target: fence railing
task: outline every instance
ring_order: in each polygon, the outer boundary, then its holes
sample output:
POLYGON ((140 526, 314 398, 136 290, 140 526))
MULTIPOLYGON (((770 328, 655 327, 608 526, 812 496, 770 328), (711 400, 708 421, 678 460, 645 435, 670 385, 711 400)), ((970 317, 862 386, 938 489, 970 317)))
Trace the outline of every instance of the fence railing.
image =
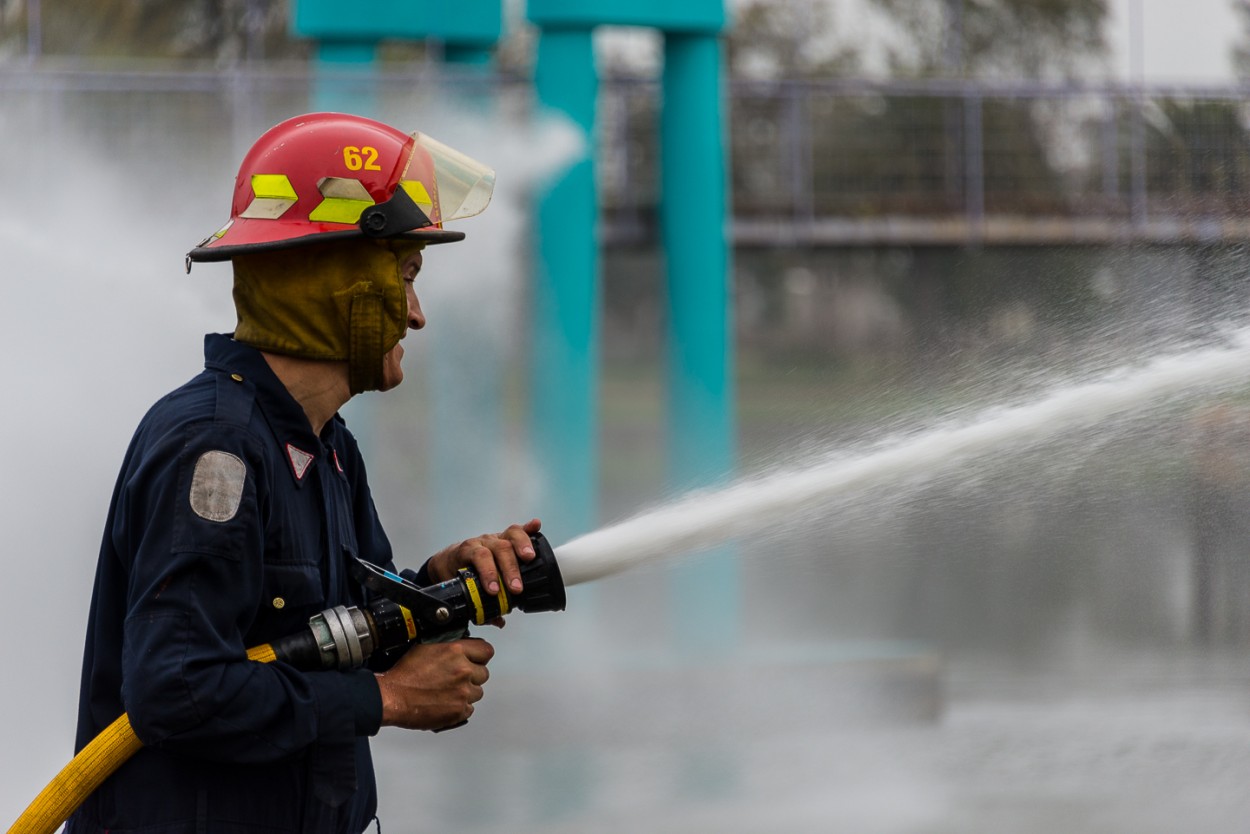
MULTIPOLYGON (((733 84, 730 131, 735 227, 738 242, 764 244, 776 239, 814 243, 933 242, 1109 242, 1128 239, 1183 242, 1250 238, 1250 89, 1225 88, 934 81, 845 80, 733 84)), ((606 211, 625 218, 624 229, 641 229, 655 198, 653 129, 658 103, 646 84, 620 83, 608 86, 604 137, 615 173, 603 191, 606 211)))
MULTIPOLYGON (((731 83, 729 133, 735 238, 742 245, 808 244, 1110 242, 1121 240, 1172 242, 1250 240, 1250 88, 952 81, 831 79, 731 83)), ((0 119, 58 122, 66 111, 125 141, 156 110, 175 115, 181 123, 228 133, 236 157, 277 112, 299 110, 323 76, 299 67, 244 67, 227 70, 97 71, 25 65, 0 66, 0 119)), ((606 79, 600 106, 600 195, 609 243, 648 240, 661 186, 657 181, 658 89, 652 81, 606 79)), ((515 113, 535 107, 525 79, 423 65, 335 80, 368 93, 379 113, 409 111, 455 96, 477 96, 515 113)))

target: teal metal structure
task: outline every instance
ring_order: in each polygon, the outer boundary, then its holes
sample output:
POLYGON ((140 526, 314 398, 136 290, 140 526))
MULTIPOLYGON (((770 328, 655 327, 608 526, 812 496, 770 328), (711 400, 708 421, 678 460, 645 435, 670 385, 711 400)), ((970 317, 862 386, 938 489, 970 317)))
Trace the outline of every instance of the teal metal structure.
POLYGON ((291 26, 296 35, 324 42, 342 41, 372 43, 385 39, 435 39, 458 48, 492 49, 502 34, 502 9, 500 0, 430 0, 415 4, 407 0, 371 0, 367 3, 347 3, 342 0, 295 0, 291 26))
POLYGON ((371 0, 367 3, 351 4, 336 0, 293 0, 291 26, 293 34, 317 41, 317 67, 322 76, 314 91, 313 109, 349 112, 367 115, 374 109, 374 103, 357 79, 373 70, 378 42, 386 39, 435 40, 443 44, 444 60, 471 65, 489 63, 494 48, 502 34, 502 0, 446 0, 416 4, 402 0, 371 0))
MULTIPOLYGON (((730 251, 726 241, 727 191, 720 78, 721 54, 719 41, 706 32, 671 32, 666 34, 661 133, 661 180, 664 193, 659 213, 667 266, 668 316, 668 415, 667 454, 670 482, 677 487, 705 486, 730 475, 736 463, 735 393, 730 251)), ((672 585, 674 632, 689 650, 724 652, 739 644, 740 580, 736 557, 729 547, 677 567, 672 585)))
MULTIPOLYGON (((535 82, 539 103, 563 115, 584 134, 584 152, 549 185, 537 203, 535 223, 538 233, 531 314, 530 420, 533 451, 543 473, 539 484, 545 523, 564 539, 592 529, 598 522, 598 415, 601 305, 594 156, 598 84, 593 51, 593 29, 603 25, 650 27, 663 33, 665 66, 662 80, 660 226, 667 267, 668 329, 666 461, 673 490, 712 484, 733 472, 736 438, 729 248, 726 240, 727 190, 720 35, 728 23, 722 0, 528 0, 527 18, 539 28, 535 82)), ((370 70, 379 40, 386 38, 434 38, 443 42, 445 57, 479 64, 487 60, 502 31, 501 0, 449 0, 413 5, 400 0, 378 0, 362 6, 335 0, 296 0, 292 27, 297 34, 317 39, 319 63, 327 72, 326 83, 319 85, 317 107, 362 111, 359 87, 348 102, 333 81, 370 70)), ((673 584, 682 599, 673 606, 675 631, 687 648, 713 649, 735 644, 739 574, 732 555, 721 553, 679 568, 673 584)))
MULTIPOLYGON (((557 182, 540 202, 539 268, 533 327, 536 337, 533 387, 536 446, 548 466, 555 466, 561 496, 594 496, 597 477, 596 450, 599 300, 594 177, 592 167, 596 76, 591 38, 598 25, 644 26, 664 34, 663 106, 660 131, 662 199, 659 218, 667 268, 668 332, 666 452, 669 484, 676 489, 709 485, 734 470, 736 439, 729 250, 725 235, 727 193, 720 35, 727 23, 722 0, 530 0, 527 15, 540 28, 536 85, 540 102, 569 116, 586 134, 588 154, 557 182)), ((733 556, 724 552, 680 567, 672 584, 679 599, 672 607, 674 632, 685 647, 711 651, 735 645, 740 580, 733 556)), ((596 512, 593 503, 571 508, 578 515, 567 522, 575 529, 591 526, 596 512)))
POLYGON ((601 300, 596 219, 598 210, 594 175, 593 136, 598 87, 590 28, 544 28, 539 36, 535 73, 537 96, 545 107, 563 114, 584 133, 583 151, 538 198, 536 225, 539 234, 536 244, 531 311, 530 429, 533 452, 543 472, 540 503, 547 527, 569 537, 592 529, 598 518, 598 424, 601 300))

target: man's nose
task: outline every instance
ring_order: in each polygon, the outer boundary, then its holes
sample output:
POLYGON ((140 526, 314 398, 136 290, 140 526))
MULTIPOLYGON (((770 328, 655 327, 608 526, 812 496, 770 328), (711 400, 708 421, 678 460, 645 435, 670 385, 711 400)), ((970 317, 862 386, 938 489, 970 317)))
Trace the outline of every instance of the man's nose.
POLYGON ((419 299, 410 284, 408 291, 408 327, 412 330, 420 330, 426 325, 426 319, 420 305, 419 299))

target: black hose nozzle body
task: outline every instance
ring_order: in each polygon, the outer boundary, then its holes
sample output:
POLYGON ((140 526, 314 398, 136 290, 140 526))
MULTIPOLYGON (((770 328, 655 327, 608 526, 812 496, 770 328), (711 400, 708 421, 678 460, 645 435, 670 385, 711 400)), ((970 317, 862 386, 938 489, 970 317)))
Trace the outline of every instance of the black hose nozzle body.
POLYGON ((535 558, 520 566, 524 590, 513 594, 502 588, 494 595, 487 594, 475 571, 464 567, 454 578, 424 588, 416 584, 414 571, 405 571, 398 575, 358 559, 351 567, 354 576, 379 597, 364 608, 337 606, 311 617, 308 630, 272 642, 276 659, 306 671, 337 668, 345 670, 362 666, 373 653, 390 651, 415 642, 435 642, 464 635, 470 625, 483 625, 516 609, 527 612, 558 611, 565 609, 566 597, 563 581, 549 541, 541 533, 530 536, 536 552, 535 558))

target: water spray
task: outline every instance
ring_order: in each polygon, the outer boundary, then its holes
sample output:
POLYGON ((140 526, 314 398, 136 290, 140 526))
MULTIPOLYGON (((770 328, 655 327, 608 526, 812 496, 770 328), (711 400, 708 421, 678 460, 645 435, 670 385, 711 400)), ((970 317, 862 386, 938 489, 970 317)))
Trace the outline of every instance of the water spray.
POLYGON ((1193 391, 1250 382, 1250 327, 1228 333, 1224 344, 1165 355, 1135 367, 1122 367, 1094 379, 1056 386, 1028 404, 986 410, 972 418, 884 441, 863 454, 831 456, 815 464, 776 472, 716 490, 691 494, 672 503, 577 538, 557 548, 565 583, 570 586, 608 576, 644 563, 707 548, 787 523, 799 513, 824 506, 839 498, 932 475, 953 464, 1014 444, 1039 443, 1078 428, 1092 426, 1130 411, 1141 404, 1159 402, 1193 391))

